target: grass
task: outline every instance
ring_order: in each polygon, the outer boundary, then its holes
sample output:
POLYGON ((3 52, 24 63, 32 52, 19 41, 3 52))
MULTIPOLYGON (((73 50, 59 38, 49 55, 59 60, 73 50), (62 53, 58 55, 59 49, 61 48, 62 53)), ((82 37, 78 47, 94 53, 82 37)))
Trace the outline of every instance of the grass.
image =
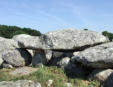
POLYGON ((36 81, 40 83, 41 83, 42 87, 47 87, 47 81, 51 79, 52 81, 53 79, 53 85, 52 83, 51 87, 66 87, 64 83, 72 83, 73 85, 73 87, 100 87, 99 85, 101 84, 97 81, 85 80, 77 78, 71 79, 73 78, 67 78, 66 74, 65 73, 62 69, 55 67, 46 67, 44 66, 43 68, 39 67, 38 69, 37 67, 37 71, 29 75, 22 76, 18 77, 16 77, 9 75, 9 72, 15 69, 1 69, 0 72, 0 81, 9 81, 24 80, 29 80, 36 81))

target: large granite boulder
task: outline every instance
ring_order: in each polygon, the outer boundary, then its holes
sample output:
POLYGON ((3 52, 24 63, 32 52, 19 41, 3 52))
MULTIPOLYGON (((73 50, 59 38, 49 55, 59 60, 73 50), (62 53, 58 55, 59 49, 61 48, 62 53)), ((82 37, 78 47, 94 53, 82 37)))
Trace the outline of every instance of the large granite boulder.
POLYGON ((10 39, 6 39, 2 37, 0 37, 0 65, 3 63, 2 54, 10 50, 15 50, 13 49, 18 48, 18 43, 15 41, 10 39))
POLYGON ((24 34, 20 34, 22 35, 16 35, 11 39, 15 39, 13 40, 18 41, 18 43, 21 48, 32 49, 36 50, 37 49, 49 49, 48 45, 49 46, 47 43, 46 44, 44 39, 46 38, 43 36, 32 36, 24 34))
POLYGON ((112 87, 113 85, 113 70, 111 69, 106 69, 102 70, 95 70, 90 74, 89 78, 97 80, 101 82, 104 86, 105 87, 112 87))
POLYGON ((18 42, 11 39, 8 39, 0 37, 0 66, 4 66, 4 64, 7 65, 5 64, 9 65, 7 64, 14 66, 22 66, 30 64, 31 60, 31 56, 26 49, 22 49, 18 46, 18 42))
POLYGON ((105 85, 103 86, 106 87, 112 87, 113 85, 113 70, 111 69, 102 69, 104 70, 100 69, 98 69, 94 70, 89 76, 89 79, 97 80, 101 82, 101 84, 105 85))
MULTIPOLYGON (((38 50, 37 54, 36 52, 35 52, 32 63, 35 67, 36 66, 41 63, 44 64, 46 64, 50 59, 51 61, 52 55, 52 51, 61 51, 65 52, 65 51, 69 52, 75 50, 81 50, 87 47, 88 46, 90 46, 98 44, 109 41, 108 38, 107 38, 100 33, 99 33, 92 31, 79 30, 73 29, 63 29, 65 30, 60 30, 52 32, 48 32, 47 34, 40 36, 32 36, 23 34, 14 36, 13 39, 16 41, 18 41, 19 46, 22 48, 36 50, 38 50), (40 49, 40 53, 39 51, 40 49)), ((56 58, 52 57, 55 59, 58 59, 56 58)))
POLYGON ((71 61, 76 62, 82 63, 84 65, 89 67, 98 68, 113 68, 113 42, 109 42, 109 43, 104 44, 93 47, 91 47, 83 51, 79 52, 75 52, 73 57, 72 57, 71 61))
POLYGON ((47 41, 53 43, 48 45, 52 48, 50 49, 61 50, 69 50, 78 49, 82 49, 82 47, 88 46, 96 44, 101 43, 108 41, 108 38, 107 38, 100 33, 99 33, 92 31, 81 30, 73 29, 66 29, 62 30, 58 30, 53 32, 49 32, 46 34, 44 35, 47 37, 47 41))
POLYGON ((4 61, 5 62, 15 67, 25 66, 26 65, 30 65, 32 60, 32 58, 30 54, 29 54, 27 50, 18 48, 18 49, 11 50, 6 52, 2 54, 2 58, 4 61))
POLYGON ((101 82, 102 82, 106 81, 113 72, 113 70, 111 69, 102 69, 104 70, 100 69, 97 69, 93 71, 92 72, 89 76, 88 78, 90 79, 97 80, 101 82))
POLYGON ((29 80, 19 80, 15 82, 11 81, 4 81, 0 82, 0 87, 43 87, 39 84, 41 83, 31 81, 29 80))
POLYGON ((92 31, 79 30, 73 29, 63 29, 65 30, 60 30, 52 32, 48 32, 48 33, 39 37, 27 35, 21 34, 23 35, 17 35, 12 38, 17 41, 18 41, 18 42, 20 46, 20 47, 24 48, 35 49, 45 49, 60 50, 71 50, 80 49, 86 46, 88 46, 101 43, 109 41, 108 40, 108 38, 107 38, 100 33, 99 33, 92 31))

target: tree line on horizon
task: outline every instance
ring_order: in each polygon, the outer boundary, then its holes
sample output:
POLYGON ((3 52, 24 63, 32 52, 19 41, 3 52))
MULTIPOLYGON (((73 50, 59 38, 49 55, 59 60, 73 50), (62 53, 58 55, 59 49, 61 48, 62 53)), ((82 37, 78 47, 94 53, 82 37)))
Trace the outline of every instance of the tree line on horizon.
POLYGON ((33 36, 41 36, 41 32, 37 30, 29 28, 23 28, 16 26, 0 25, 0 36, 3 37, 7 38, 11 38, 16 35, 21 34, 27 34, 33 36))

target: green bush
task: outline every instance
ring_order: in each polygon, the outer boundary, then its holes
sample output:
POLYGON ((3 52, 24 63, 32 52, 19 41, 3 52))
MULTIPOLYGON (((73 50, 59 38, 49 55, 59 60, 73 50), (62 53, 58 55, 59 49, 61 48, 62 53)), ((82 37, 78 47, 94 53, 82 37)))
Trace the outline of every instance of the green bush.
POLYGON ((102 33, 103 35, 108 37, 111 42, 113 39, 113 33, 111 33, 107 31, 103 31, 102 33))
POLYGON ((87 31, 89 29, 83 29, 87 31))
POLYGON ((35 30, 30 28, 22 28, 15 26, 14 26, 0 25, 0 36, 3 37, 7 38, 11 38, 15 35, 22 34, 28 34, 34 36, 40 36, 41 35, 40 31, 35 30))
POLYGON ((28 28, 23 28, 23 31, 30 35, 35 36, 40 36, 41 34, 39 31, 28 28))
POLYGON ((27 34, 27 33, 21 30, 19 30, 14 32, 12 33, 11 33, 10 37, 12 37, 16 35, 23 34, 27 34))

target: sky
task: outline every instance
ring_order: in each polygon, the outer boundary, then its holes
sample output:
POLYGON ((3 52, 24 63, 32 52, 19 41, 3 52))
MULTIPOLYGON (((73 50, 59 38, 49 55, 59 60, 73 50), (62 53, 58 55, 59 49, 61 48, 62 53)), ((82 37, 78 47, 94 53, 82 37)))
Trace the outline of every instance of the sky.
POLYGON ((9 25, 13 25, 21 27, 26 27, 39 30, 40 32, 45 33, 50 31, 54 31, 60 29, 74 28, 77 29, 86 29, 101 32, 107 30, 105 31, 113 32, 113 0, 0 0, 0 24, 9 25))

